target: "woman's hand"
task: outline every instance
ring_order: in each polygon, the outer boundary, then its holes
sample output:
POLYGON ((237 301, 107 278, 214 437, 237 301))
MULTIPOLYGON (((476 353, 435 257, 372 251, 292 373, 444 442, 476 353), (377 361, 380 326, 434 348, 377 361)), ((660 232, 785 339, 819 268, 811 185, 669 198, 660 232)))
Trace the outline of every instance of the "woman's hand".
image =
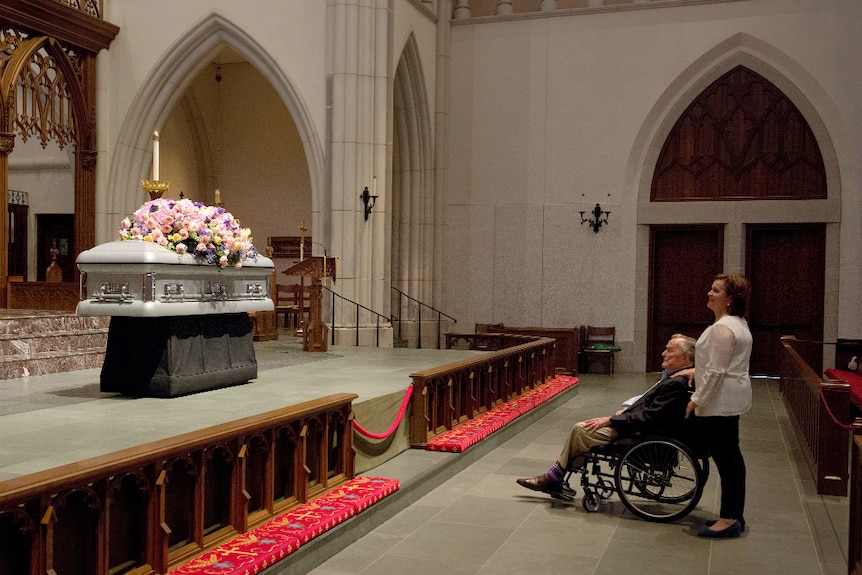
POLYGON ((594 418, 584 421, 583 424, 584 428, 589 431, 593 431, 600 428, 610 426, 610 417, 597 417, 599 418, 594 418))
POLYGON ((674 377, 678 376, 687 377, 688 379, 689 387, 693 387, 694 385, 695 368, 687 368, 674 373, 674 377))
POLYGON ((685 418, 689 418, 691 414, 695 411, 697 405, 694 401, 689 401, 688 405, 687 405, 685 414, 685 418))

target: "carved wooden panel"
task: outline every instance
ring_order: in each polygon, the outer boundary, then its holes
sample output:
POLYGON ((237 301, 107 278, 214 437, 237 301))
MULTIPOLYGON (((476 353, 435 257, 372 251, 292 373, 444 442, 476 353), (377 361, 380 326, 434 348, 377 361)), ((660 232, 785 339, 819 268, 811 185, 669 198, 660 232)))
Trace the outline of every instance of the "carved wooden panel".
POLYGON ((827 196, 825 169, 818 144, 805 118, 789 98, 771 82, 747 68, 739 66, 718 79, 701 93, 681 115, 664 144, 656 165, 651 190, 651 201, 770 199, 821 199, 827 196))

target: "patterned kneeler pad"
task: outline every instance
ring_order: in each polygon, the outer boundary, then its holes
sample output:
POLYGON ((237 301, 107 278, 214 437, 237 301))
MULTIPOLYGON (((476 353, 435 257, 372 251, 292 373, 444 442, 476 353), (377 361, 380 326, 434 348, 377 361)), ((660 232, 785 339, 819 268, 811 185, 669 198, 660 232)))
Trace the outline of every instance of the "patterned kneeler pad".
POLYGON ((399 480, 373 477, 357 477, 311 502, 296 508, 206 553, 171 572, 172 575, 254 575, 271 566, 313 539, 398 490, 400 486, 399 480))
POLYGON ((449 431, 438 436, 426 443, 426 450, 452 452, 462 452, 503 427, 517 418, 545 402, 578 382, 576 377, 559 375, 545 383, 536 387, 509 401, 491 409, 449 431))

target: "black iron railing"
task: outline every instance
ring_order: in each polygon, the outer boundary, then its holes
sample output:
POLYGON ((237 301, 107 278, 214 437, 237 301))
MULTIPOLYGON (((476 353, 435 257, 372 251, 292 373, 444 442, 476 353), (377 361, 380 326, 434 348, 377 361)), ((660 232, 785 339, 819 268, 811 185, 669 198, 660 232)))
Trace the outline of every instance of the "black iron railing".
POLYGON ((393 302, 392 311, 393 314, 392 319, 393 327, 397 321, 397 336, 399 340, 403 339, 402 329, 404 322, 411 320, 409 312, 412 304, 414 304, 417 312, 416 320, 417 324, 417 347, 422 349, 422 313, 423 309, 427 309, 430 313, 436 315, 436 319, 432 319, 436 324, 437 333, 436 342, 437 349, 441 349, 442 323, 442 318, 445 317, 454 323, 458 323, 455 318, 410 296, 397 288, 393 286, 392 289, 397 295, 397 302, 393 302), (405 320, 403 312, 406 308, 408 317, 405 320))
POLYGON ((335 292, 326 286, 321 286, 331 294, 331 311, 330 315, 332 324, 331 335, 331 344, 335 345, 336 305, 336 301, 340 300, 354 310, 355 324, 355 345, 359 347, 360 339, 360 315, 362 311, 372 314, 376 322, 376 347, 380 346, 380 335, 381 325, 381 319, 389 326, 393 326, 391 318, 347 298, 335 292))

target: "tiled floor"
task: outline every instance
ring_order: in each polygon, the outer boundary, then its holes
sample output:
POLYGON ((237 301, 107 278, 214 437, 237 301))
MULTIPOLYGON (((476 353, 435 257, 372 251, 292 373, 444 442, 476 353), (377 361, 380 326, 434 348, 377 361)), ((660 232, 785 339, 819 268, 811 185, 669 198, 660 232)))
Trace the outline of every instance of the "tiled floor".
MULTIPOLYGON (((594 514, 584 512, 579 499, 565 503, 522 489, 513 480, 545 471, 557 456, 572 422, 612 412, 621 401, 645 389, 654 379, 646 374, 586 375, 578 386, 523 417, 461 455, 409 450, 367 473, 400 479, 401 491, 334 529, 268 570, 266 575, 310 573, 314 575, 414 573, 456 574, 581 574, 836 575, 846 573, 847 498, 816 496, 774 382, 756 381, 754 409, 742 418, 743 448, 748 466, 747 532, 737 541, 705 541, 693 536, 693 527, 713 515, 716 505, 716 473, 712 473, 701 504, 687 519, 666 526, 635 519, 615 497, 594 514)), ((252 384, 172 399, 134 399, 98 392, 98 369, 0 382, 0 480, 199 428, 331 393, 350 391, 360 394, 360 401, 403 389, 414 371, 462 359, 475 352, 425 350, 333 348, 329 353, 306 354, 287 338, 255 345, 261 374, 252 384)))
MULTIPOLYGON (((817 496, 804 466, 774 381, 756 381, 754 408, 742 418, 743 449, 748 469, 746 518, 749 526, 741 539, 709 541, 697 538, 693 533, 703 520, 713 517, 717 504, 717 473, 712 473, 700 504, 690 516, 674 524, 655 524, 633 517, 615 496, 595 514, 584 512, 579 497, 573 502, 563 502, 525 490, 516 484, 514 478, 542 473, 556 458, 572 422, 611 412, 617 404, 652 383, 648 375, 620 374, 612 376, 582 375, 578 393, 543 418, 508 439, 313 570, 312 575, 432 573, 494 575, 537 574, 618 574, 799 575, 846 573, 847 498, 817 496)), ((400 478, 408 484, 425 456, 440 466, 434 455, 411 450, 369 473, 400 478)))

